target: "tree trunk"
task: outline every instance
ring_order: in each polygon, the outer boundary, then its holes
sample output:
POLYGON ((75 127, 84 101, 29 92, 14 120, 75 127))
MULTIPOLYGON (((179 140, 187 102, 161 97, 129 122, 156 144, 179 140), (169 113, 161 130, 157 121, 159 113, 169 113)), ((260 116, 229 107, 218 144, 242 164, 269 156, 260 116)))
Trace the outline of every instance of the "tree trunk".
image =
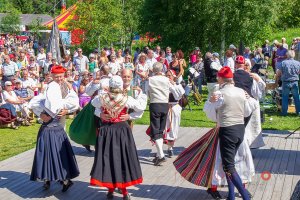
POLYGON ((225 9, 223 8, 222 12, 221 25, 221 42, 220 57, 220 61, 222 65, 224 64, 225 52, 225 43, 226 45, 225 36, 225 32, 226 24, 225 24, 226 22, 225 17, 226 17, 225 13, 225 9))

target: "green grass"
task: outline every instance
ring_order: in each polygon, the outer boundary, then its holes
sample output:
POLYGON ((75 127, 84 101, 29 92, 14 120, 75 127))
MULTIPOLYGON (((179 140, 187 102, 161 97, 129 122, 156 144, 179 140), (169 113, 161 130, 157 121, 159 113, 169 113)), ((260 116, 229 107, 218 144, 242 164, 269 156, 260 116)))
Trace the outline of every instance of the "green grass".
POLYGON ((300 28, 289 28, 286 30, 284 30, 272 33, 269 37, 269 40, 272 44, 275 39, 279 41, 280 42, 281 42, 281 38, 284 37, 287 39, 287 43, 290 45, 292 41, 292 39, 296 37, 300 37, 300 28))
MULTIPOLYGON (((33 126, 27 127, 22 126, 17 130, 13 130, 9 128, 4 128, 0 129, 0 161, 8 158, 30 149, 31 149, 35 146, 38 130, 40 126, 39 124, 34 124, 33 126)), ((286 117, 282 117, 275 106, 271 106, 271 107, 265 110, 265 117, 266 121, 263 125, 263 129, 282 130, 293 130, 300 126, 300 118, 294 114, 290 114, 286 117)), ((203 102, 198 106, 194 105, 192 97, 189 97, 192 111, 188 110, 182 110, 181 125, 183 127, 211 127, 215 126, 215 123, 209 120, 206 116, 203 110, 204 103, 206 99, 206 93, 203 96, 203 102)), ((148 107, 142 118, 136 121, 135 124, 140 124, 149 125, 150 122, 149 117, 149 110, 148 107)), ((70 118, 67 122, 67 131, 71 122, 70 118)))

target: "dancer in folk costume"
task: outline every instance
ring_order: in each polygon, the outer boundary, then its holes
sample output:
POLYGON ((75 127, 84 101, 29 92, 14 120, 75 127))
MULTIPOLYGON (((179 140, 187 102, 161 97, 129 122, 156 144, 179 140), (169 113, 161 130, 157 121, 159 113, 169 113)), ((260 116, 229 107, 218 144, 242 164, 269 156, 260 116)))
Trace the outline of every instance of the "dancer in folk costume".
POLYGON ((244 199, 249 199, 249 194, 242 184, 251 181, 251 178, 254 174, 254 166, 250 150, 247 142, 243 142, 244 132, 245 128, 244 121, 244 117, 249 116, 255 108, 255 101, 241 89, 234 87, 232 79, 233 75, 229 67, 223 67, 218 73, 218 81, 220 85, 220 91, 214 93, 205 104, 205 111, 209 117, 217 122, 217 127, 211 130, 181 153, 174 162, 175 167, 180 174, 191 183, 201 186, 208 187, 208 193, 212 195, 214 199, 222 199, 221 195, 217 191, 217 186, 226 184, 224 177, 226 177, 229 190, 229 194, 228 199, 234 199, 234 186, 236 186, 244 199), (243 180, 239 179, 241 175, 243 180))
POLYGON ((128 109, 132 109, 135 111, 141 111, 145 110, 147 102, 147 96, 141 92, 137 99, 128 96, 123 89, 123 82, 121 76, 113 76, 109 82, 109 93, 98 95, 91 101, 96 110, 101 110, 101 113, 109 114, 110 118, 107 120, 102 120, 102 122, 97 139, 95 150, 95 158, 91 173, 91 185, 96 185, 108 188, 107 198, 112 199, 115 188, 121 188, 123 195, 123 199, 131 199, 126 188, 133 185, 141 183, 143 179, 140 165, 134 140, 131 129, 127 122, 121 120, 121 116, 127 113, 128 109))
MULTIPOLYGON (((165 131, 168 148, 168 156, 171 157, 174 155, 173 150, 174 143, 177 138, 178 138, 178 134, 180 125, 181 115, 181 111, 182 109, 178 102, 180 98, 184 95, 185 91, 181 85, 181 84, 178 85, 174 84, 173 87, 172 92, 169 93, 169 110, 167 118, 166 126, 165 131)), ((168 70, 165 76, 169 78, 171 82, 174 82, 174 78, 176 78, 176 72, 172 70, 168 70)))
POLYGON ((53 80, 48 86, 45 92, 35 97, 30 101, 29 106, 34 112, 37 115, 44 121, 38 132, 36 148, 32 170, 30 179, 33 181, 38 181, 36 180, 44 181, 44 188, 49 189, 50 185, 50 181, 60 181, 63 185, 62 193, 63 192, 67 191, 69 187, 73 184, 71 180, 79 175, 79 171, 73 150, 63 126, 60 123, 60 118, 66 113, 72 110, 75 110, 79 108, 79 100, 77 94, 72 89, 70 85, 67 85, 69 90, 63 90, 64 82, 64 73, 66 70, 61 66, 54 66, 51 70, 53 80))
POLYGON ((256 108, 249 117, 245 119, 246 124, 245 135, 245 139, 248 143, 251 148, 259 148, 265 146, 262 135, 261 118, 260 108, 259 104, 259 100, 262 96, 266 86, 265 82, 255 73, 251 73, 246 70, 245 63, 245 58, 242 56, 237 56, 235 62, 235 68, 236 70, 234 74, 234 82, 235 86, 240 88, 244 90, 252 97, 257 100, 255 101, 256 105, 256 108))

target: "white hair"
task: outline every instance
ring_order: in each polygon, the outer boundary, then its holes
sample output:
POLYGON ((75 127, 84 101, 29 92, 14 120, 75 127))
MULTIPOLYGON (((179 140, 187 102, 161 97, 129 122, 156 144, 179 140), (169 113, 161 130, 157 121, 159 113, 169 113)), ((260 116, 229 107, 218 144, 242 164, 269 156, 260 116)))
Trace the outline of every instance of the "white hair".
POLYGON ((154 73, 158 73, 162 72, 163 67, 162 63, 158 62, 157 62, 153 64, 153 71, 154 73))
POLYGON ((292 50, 288 50, 286 54, 288 59, 296 57, 295 56, 295 52, 292 50))

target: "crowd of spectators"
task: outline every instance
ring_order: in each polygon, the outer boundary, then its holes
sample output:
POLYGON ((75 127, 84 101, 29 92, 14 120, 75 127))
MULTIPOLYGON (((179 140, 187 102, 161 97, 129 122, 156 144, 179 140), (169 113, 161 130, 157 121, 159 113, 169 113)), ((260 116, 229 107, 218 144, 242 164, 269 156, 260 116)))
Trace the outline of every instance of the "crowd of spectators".
MULTIPOLYGON (((16 129, 21 124, 29 126, 32 116, 27 107, 28 103, 32 97, 44 91, 48 83, 52 80, 50 74, 51 68, 56 65, 61 65, 67 69, 65 76, 65 81, 69 82, 78 94, 81 108, 85 106, 92 98, 85 93, 86 86, 95 79, 100 79, 102 75, 100 68, 108 65, 111 75, 120 74, 122 69, 128 69, 132 71, 134 75, 132 85, 140 87, 146 94, 148 90, 148 81, 150 76, 152 76, 152 67, 155 62, 159 62, 163 64, 163 74, 169 69, 175 70, 176 74, 174 81, 178 84, 182 83, 184 74, 189 74, 189 78, 194 82, 199 92, 202 93, 202 86, 205 80, 209 88, 214 80, 210 80, 209 73, 205 68, 209 67, 211 69, 218 70, 224 66, 229 66, 234 72, 235 57, 239 54, 239 50, 232 44, 225 53, 225 57, 221 59, 217 52, 212 53, 208 52, 203 56, 199 47, 195 47, 188 56, 188 61, 185 60, 184 54, 180 49, 175 51, 168 47, 163 50, 160 46, 156 46, 153 50, 146 46, 142 49, 138 48, 131 54, 130 49, 124 49, 104 48, 100 50, 96 48, 93 52, 86 56, 86 52, 79 48, 72 53, 68 50, 61 63, 57 63, 57 60, 50 52, 46 53, 44 48, 36 43, 32 40, 23 41, 19 40, 15 37, 0 37, 0 69, 1 83, 0 108, 7 104, 11 104, 16 109, 17 119, 11 126, 16 129)), ((282 62, 288 58, 287 55, 288 50, 292 50, 295 54, 295 60, 300 60, 300 37, 293 39, 292 44, 288 45, 284 37, 280 43, 276 40, 271 44, 267 39, 262 46, 251 50, 248 46, 244 50, 243 55, 246 61, 246 64, 252 72, 259 73, 259 69, 264 69, 271 65, 275 73, 282 68, 282 62)))

